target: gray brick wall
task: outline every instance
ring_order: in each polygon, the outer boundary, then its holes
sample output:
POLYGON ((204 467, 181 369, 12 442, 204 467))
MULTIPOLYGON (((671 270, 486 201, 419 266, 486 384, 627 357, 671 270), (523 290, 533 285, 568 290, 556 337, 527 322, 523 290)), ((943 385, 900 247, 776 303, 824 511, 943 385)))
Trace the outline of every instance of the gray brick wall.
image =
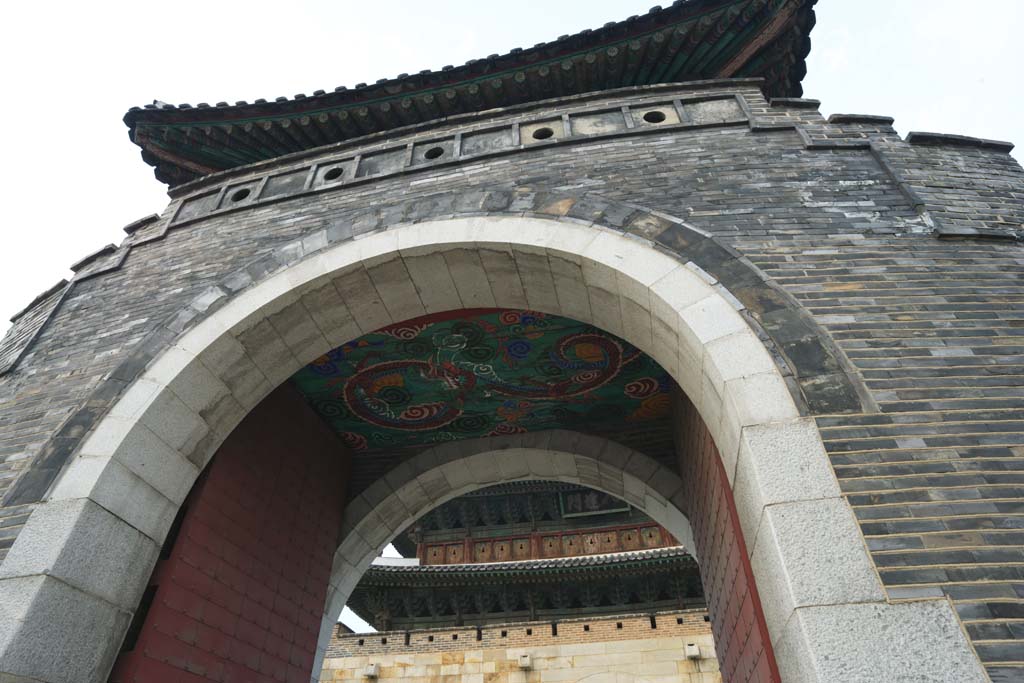
MULTIPOLYGON (((409 218, 413 212, 455 213, 443 197, 470 197, 466 210, 514 210, 515 206, 488 207, 488 196, 471 190, 531 190, 534 208, 546 197, 567 197, 581 219, 597 211, 605 221, 627 223, 635 206, 675 216, 713 235, 759 269, 828 334, 846 373, 864 384, 860 400, 832 412, 812 402, 808 411, 815 414, 838 478, 861 522, 865 537, 891 598, 951 597, 994 681, 1024 677, 1024 365, 1024 250, 1019 239, 1024 221, 1024 171, 1000 147, 978 141, 924 138, 912 144, 900 139, 884 118, 848 116, 824 120, 809 101, 765 101, 754 83, 742 82, 687 90, 645 89, 499 113, 483 121, 471 116, 411 135, 410 141, 433 139, 471 127, 543 118, 581 108, 613 108, 644 98, 741 93, 748 123, 679 127, 560 142, 417 170, 402 169, 377 179, 267 202, 171 224, 180 204, 194 193, 240 183, 245 174, 211 178, 183 188, 160 219, 135 228, 124 245, 81 266, 66 298, 50 317, 50 298, 25 315, 46 322, 17 365, 0 379, 0 489, 7 506, 0 510, 0 556, 88 426, 131 377, 123 369, 146 358, 203 311, 184 307, 214 283, 234 282, 240 287, 277 266, 276 249, 322 230, 337 237, 409 218)), ((772 342, 785 333, 769 296, 747 306, 772 342)), ((798 374, 821 360, 794 342, 779 349, 798 374)), ((308 167, 314 157, 304 156, 254 168, 251 177, 308 167)))

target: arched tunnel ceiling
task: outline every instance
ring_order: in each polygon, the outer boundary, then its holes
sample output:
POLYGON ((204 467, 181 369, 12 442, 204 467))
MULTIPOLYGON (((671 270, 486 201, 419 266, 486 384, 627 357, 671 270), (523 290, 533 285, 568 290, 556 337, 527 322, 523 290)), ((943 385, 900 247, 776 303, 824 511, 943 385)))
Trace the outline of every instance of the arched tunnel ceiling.
POLYGON ((612 334, 567 318, 522 310, 477 309, 436 314, 389 326, 340 346, 296 373, 292 379, 312 407, 357 455, 383 455, 401 451, 417 451, 439 442, 548 429, 564 429, 605 435, 658 458, 672 452, 668 415, 673 381, 651 357, 612 334))

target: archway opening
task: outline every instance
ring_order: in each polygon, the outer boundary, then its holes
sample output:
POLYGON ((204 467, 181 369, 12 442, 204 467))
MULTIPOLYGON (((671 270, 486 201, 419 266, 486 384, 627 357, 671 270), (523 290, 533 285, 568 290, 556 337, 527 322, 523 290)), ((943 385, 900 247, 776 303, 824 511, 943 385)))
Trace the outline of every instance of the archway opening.
MULTIPOLYGON (((694 521, 694 540, 712 615, 724 667, 736 681, 775 675, 763 666, 774 646, 792 654, 778 660, 784 677, 815 677, 820 670, 870 662, 837 633, 848 629, 847 614, 908 633, 918 624, 935 623, 952 637, 962 637, 946 604, 888 605, 850 511, 842 499, 813 421, 800 416, 784 377, 730 293, 695 264, 686 263, 633 237, 568 218, 556 221, 518 216, 457 218, 401 226, 322 248, 214 306, 197 303, 207 313, 163 349, 91 432, 45 504, 35 510, 5 561, 4 569, 29 576, 45 599, 76 591, 91 601, 88 608, 68 612, 60 630, 81 656, 17 664, 54 680, 88 660, 89 680, 102 681, 116 656, 131 615, 140 613, 151 568, 178 508, 204 466, 217 463, 246 422, 284 433, 305 424, 306 416, 282 422, 264 400, 275 388, 328 351, 367 333, 430 313, 481 307, 539 311, 592 325, 626 340, 653 358, 680 385, 671 414, 674 442, 685 461, 669 470, 642 453, 593 435, 554 429, 441 443, 394 467, 346 504, 328 584, 311 672, 318 670, 335 617, 365 566, 417 506, 492 480, 496 470, 512 478, 571 479, 627 498, 640 495, 650 516, 694 521), (92 553, 94 529, 119 543, 117 555, 92 553), (687 502, 690 490, 699 492, 699 507, 687 502), (86 554, 90 563, 66 562, 86 554)), ((322 429, 324 454, 347 451, 306 402, 292 391, 291 400, 322 429)), ((12 638, 31 640, 40 627, 38 613, 25 610, 12 638)), ((924 672, 968 665, 953 655, 916 660, 924 672)), ((862 619, 857 646, 891 647, 862 619)))
MULTIPOLYGON (((714 609, 716 635, 731 645, 722 662, 734 680, 771 680, 775 668, 727 480, 709 433, 669 373, 647 353, 608 331, 574 319, 526 309, 477 308, 442 312, 389 325, 335 347, 303 367, 251 413, 218 451, 186 504, 151 580, 111 680, 118 683, 170 668, 202 673, 212 680, 229 670, 256 672, 267 679, 318 673, 339 611, 379 550, 429 511, 483 487, 538 478, 564 482, 631 505, 666 534, 711 559, 702 580, 718 597, 714 609), (686 516, 700 514, 705 532, 695 537, 686 516), (330 564, 324 554, 332 539, 340 545, 330 564), (463 478, 443 468, 450 464, 470 475, 463 478), (340 501, 349 501, 344 517, 336 513, 340 501), (421 476, 438 484, 428 491, 421 476)), ((518 615, 644 603, 653 608, 659 597, 641 593, 651 587, 620 582, 620 594, 543 596, 543 606, 516 595, 503 612, 518 615)), ((487 553, 515 553, 515 547, 478 549, 464 540, 461 559, 491 559, 487 553)), ((434 601, 435 617, 463 626, 460 606, 434 601)), ((496 527, 515 519, 512 509, 475 522, 496 527)), ((643 528, 637 527, 631 543, 642 543, 643 528)), ((693 583, 696 571, 676 579, 693 583)), ((441 552, 459 555, 458 543, 441 552)))
POLYGON ((405 631, 456 626, 483 626, 529 621, 555 622, 585 617, 703 608, 704 604, 697 562, 671 533, 641 510, 622 499, 590 487, 565 482, 526 479, 483 487, 440 504, 396 535, 386 555, 376 558, 348 598, 347 607, 377 631, 405 631))
POLYGON ((340 623, 328 642, 321 681, 338 681, 361 677, 368 666, 377 668, 381 681, 445 675, 470 679, 481 674, 494 681, 511 680, 529 670, 543 670, 573 681, 600 673, 631 673, 645 679, 669 675, 685 683, 714 679, 719 669, 695 560, 667 530, 628 502, 593 488, 558 481, 525 479, 475 489, 433 508, 392 540, 409 558, 376 557, 348 598, 348 606, 368 622, 351 631, 340 623))

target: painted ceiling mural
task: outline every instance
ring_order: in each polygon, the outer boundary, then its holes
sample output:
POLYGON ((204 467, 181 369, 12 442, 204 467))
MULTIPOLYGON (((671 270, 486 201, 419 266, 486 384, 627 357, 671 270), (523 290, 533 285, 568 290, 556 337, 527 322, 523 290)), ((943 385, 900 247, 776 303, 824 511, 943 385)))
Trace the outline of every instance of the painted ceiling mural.
POLYGON ((669 410, 672 380, 652 358, 614 335, 570 319, 524 310, 476 309, 432 315, 393 325, 363 336, 332 351, 296 373, 292 379, 310 403, 353 450, 369 452, 427 445, 441 441, 558 428, 609 434, 638 433, 664 423, 669 410))

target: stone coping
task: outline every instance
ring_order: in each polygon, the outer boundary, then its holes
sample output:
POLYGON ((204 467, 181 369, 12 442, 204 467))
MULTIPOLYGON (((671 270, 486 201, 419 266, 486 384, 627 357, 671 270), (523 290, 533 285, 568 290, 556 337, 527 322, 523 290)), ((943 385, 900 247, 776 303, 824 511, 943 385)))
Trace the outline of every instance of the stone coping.
POLYGON ((1016 146, 1011 142, 960 135, 928 132, 913 131, 907 134, 905 141, 910 144, 917 145, 951 146, 958 147, 969 147, 1005 153, 1009 154, 1016 146))

